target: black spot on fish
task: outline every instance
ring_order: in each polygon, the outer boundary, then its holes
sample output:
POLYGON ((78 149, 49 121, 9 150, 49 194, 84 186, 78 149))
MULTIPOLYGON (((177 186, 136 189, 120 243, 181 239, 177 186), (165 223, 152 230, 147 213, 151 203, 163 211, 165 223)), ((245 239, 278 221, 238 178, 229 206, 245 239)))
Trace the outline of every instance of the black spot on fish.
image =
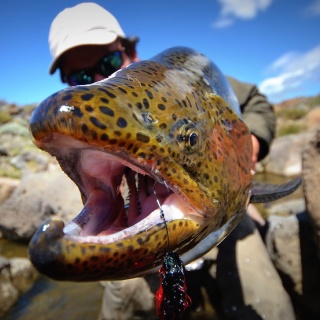
POLYGON ((92 99, 94 96, 93 94, 87 93, 88 94, 81 95, 81 99, 84 101, 88 101, 92 99))
POLYGON ((153 95, 151 91, 147 90, 145 90, 146 94, 148 95, 149 99, 152 99, 153 97, 153 95))
POLYGON ((68 94, 62 97, 62 101, 64 101, 72 99, 73 95, 72 94, 68 94))
POLYGON ((111 98, 115 98, 117 96, 115 95, 109 91, 103 88, 99 88, 97 89, 103 92, 111 98))
POLYGON ((96 117, 90 117, 90 119, 91 123, 95 125, 97 127, 101 129, 105 129, 107 128, 106 125, 105 125, 99 121, 96 117))
POLYGON ((77 117, 81 118, 83 115, 83 114, 79 107, 74 107, 72 111, 72 114, 77 117))
POLYGON ((100 106, 99 108, 101 112, 107 115, 112 117, 114 116, 114 112, 111 108, 104 106, 100 106))
POLYGON ((101 100, 101 102, 108 104, 109 102, 110 101, 106 98, 103 97, 99 100, 101 100))
POLYGON ((167 109, 166 108, 164 104, 158 104, 158 109, 163 111, 167 109))
POLYGON ((86 105, 85 108, 87 112, 92 112, 93 111, 93 107, 89 105, 86 105))
POLYGON ((167 128, 167 124, 166 123, 162 123, 162 125, 161 123, 159 127, 162 129, 166 129, 167 128))
POLYGON ((148 143, 150 141, 150 137, 142 133, 138 132, 136 135, 137 140, 143 142, 148 143))
POLYGON ((88 131, 88 126, 84 123, 83 125, 82 123, 81 129, 83 133, 87 133, 88 131))
POLYGON ((149 102, 145 97, 143 100, 143 104, 146 109, 150 108, 149 107, 149 102))
POLYGON ((117 121, 117 125, 121 128, 125 128, 127 126, 127 122, 124 118, 120 117, 119 117, 117 121))
POLYGON ((100 137, 101 140, 103 141, 107 141, 109 138, 107 134, 105 133, 103 133, 100 137))
POLYGON ((118 91, 119 90, 124 93, 127 94, 127 91, 121 87, 118 87, 118 91))
POLYGON ((100 247, 99 250, 99 252, 104 253, 108 253, 112 250, 108 247, 100 247))

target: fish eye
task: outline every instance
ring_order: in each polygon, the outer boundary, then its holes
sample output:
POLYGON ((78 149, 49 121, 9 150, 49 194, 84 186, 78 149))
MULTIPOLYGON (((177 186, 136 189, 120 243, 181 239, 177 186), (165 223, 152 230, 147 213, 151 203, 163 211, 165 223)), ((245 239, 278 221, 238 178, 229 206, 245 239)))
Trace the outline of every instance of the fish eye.
POLYGON ((189 136, 188 142, 189 142, 190 147, 194 147, 197 144, 198 140, 198 135, 194 132, 192 132, 189 136))
POLYGON ((183 122, 175 136, 176 137, 176 141, 183 151, 189 154, 190 154, 200 149, 200 133, 196 125, 189 120, 183 122))

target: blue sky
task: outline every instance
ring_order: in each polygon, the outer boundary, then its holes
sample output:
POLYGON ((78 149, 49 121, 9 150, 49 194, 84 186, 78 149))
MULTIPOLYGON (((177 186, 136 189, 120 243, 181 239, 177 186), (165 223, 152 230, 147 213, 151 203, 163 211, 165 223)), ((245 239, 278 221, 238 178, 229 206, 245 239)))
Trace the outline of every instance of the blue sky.
MULTIPOLYGON (((267 95, 272 102, 277 102, 294 97, 320 94, 320 0, 199 0, 195 1, 175 0, 163 0, 159 1, 145 0, 106 0, 96 2, 106 8, 116 16, 128 36, 139 36, 138 50, 140 59, 147 59, 172 46, 182 45, 190 47, 203 53, 216 63, 223 72, 244 81, 257 84, 263 93, 267 95)), ((51 77, 47 71, 51 60, 48 45, 48 34, 51 22, 60 11, 81 2, 69 0, 37 0, 31 1, 11 0, 1 2, 0 36, 1 41, 0 58, 1 56, 0 99, 12 103, 22 105, 40 102, 51 94, 65 87, 60 81, 58 71, 51 77)))

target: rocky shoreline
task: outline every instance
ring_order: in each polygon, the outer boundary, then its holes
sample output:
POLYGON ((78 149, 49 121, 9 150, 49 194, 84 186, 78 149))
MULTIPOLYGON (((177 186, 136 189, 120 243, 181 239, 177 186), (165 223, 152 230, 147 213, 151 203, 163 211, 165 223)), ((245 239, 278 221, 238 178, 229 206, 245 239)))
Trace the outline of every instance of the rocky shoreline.
MULTIPOLYGON (((282 200, 267 208, 267 222, 269 227, 265 237, 265 244, 272 260, 277 269, 285 287, 291 297, 297 315, 302 319, 320 317, 320 306, 316 303, 320 297, 317 289, 320 284, 320 249, 320 200, 317 194, 317 188, 320 178, 320 111, 313 108, 299 122, 301 127, 308 128, 301 132, 277 137, 272 144, 269 156, 258 167, 258 173, 270 173, 287 177, 300 176, 304 177, 303 196, 299 199, 282 200), (308 115, 312 112, 313 116, 308 115)), ((11 105, 0 105, 0 236, 8 240, 28 242, 38 227, 48 218, 57 217, 68 222, 82 207, 79 191, 72 181, 62 172, 55 159, 35 147, 30 140, 27 127, 32 108, 21 109, 11 105), (1 122, 5 113, 9 114, 8 121, 1 122)), ((37 278, 37 273, 26 258, 13 258, 9 259, 0 256, 0 302, 0 317, 16 302, 20 294, 28 290, 37 278)), ((257 209, 253 207, 252 212, 257 209)))

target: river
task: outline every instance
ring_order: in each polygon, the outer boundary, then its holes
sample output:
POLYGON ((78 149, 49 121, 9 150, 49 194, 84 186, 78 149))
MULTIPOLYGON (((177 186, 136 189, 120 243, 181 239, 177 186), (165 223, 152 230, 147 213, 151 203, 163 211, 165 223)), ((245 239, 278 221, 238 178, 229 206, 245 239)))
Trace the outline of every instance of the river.
MULTIPOLYGON (((2 319, 5 320, 45 320, 57 319, 62 320, 86 320, 97 319, 101 301, 103 289, 101 285, 97 282, 89 283, 83 283, 61 282, 51 280, 45 277, 41 276, 34 285, 31 290, 21 296, 18 301, 2 319)), ((5 240, 0 240, 0 255, 4 256, 8 258, 13 257, 27 257, 27 246, 22 244, 10 242, 5 240)))

